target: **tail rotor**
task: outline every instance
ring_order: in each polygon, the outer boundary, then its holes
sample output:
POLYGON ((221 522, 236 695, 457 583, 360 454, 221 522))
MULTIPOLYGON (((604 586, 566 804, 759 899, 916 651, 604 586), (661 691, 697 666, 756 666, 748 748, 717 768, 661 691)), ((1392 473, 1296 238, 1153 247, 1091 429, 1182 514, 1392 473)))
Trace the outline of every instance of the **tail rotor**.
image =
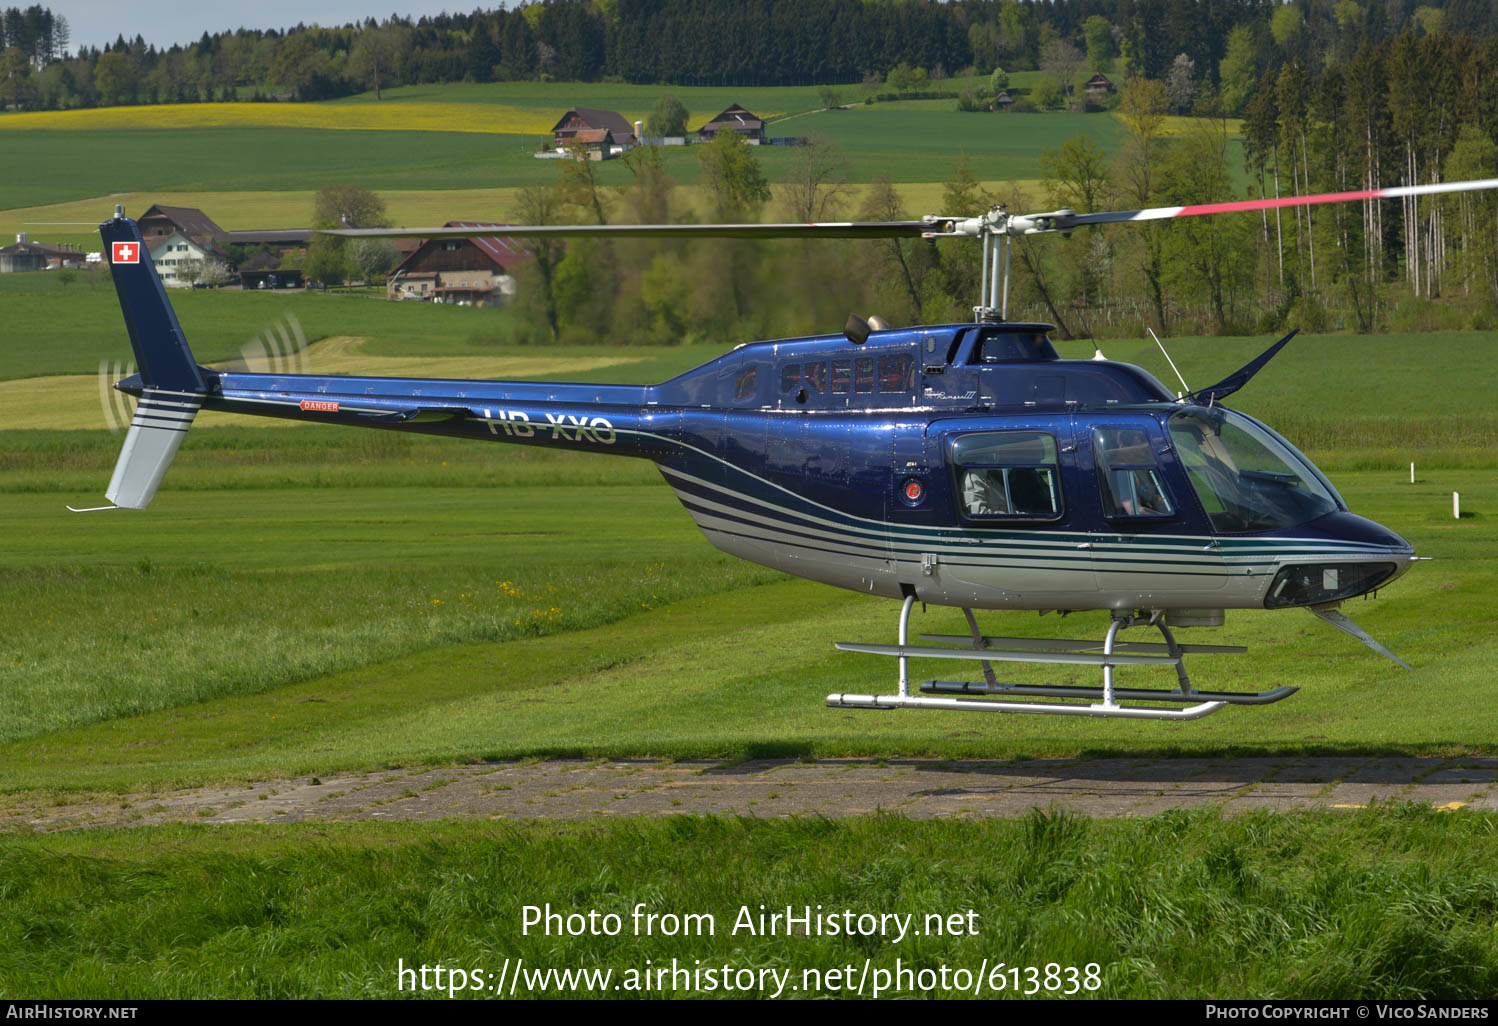
POLYGON ((98 387, 100 407, 104 424, 112 434, 118 434, 130 425, 135 414, 136 398, 114 388, 115 383, 134 374, 136 370, 134 362, 100 360, 98 372, 98 387))

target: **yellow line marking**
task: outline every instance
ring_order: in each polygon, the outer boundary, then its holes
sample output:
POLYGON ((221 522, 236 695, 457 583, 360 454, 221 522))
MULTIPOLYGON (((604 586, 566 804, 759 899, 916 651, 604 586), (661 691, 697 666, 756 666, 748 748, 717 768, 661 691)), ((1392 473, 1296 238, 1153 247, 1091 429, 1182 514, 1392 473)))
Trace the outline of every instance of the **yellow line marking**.
POLYGON ((1454 812, 1464 807, 1469 803, 1461 801, 1452 801, 1436 807, 1436 811, 1449 812, 1454 812))

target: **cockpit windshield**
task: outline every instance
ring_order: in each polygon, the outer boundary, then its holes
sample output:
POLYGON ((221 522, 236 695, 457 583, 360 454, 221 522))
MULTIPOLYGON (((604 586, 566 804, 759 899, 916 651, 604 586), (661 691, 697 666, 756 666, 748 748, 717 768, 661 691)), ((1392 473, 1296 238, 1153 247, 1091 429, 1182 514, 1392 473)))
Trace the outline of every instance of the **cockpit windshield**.
POLYGON ((1287 442, 1248 417, 1222 408, 1189 407, 1169 417, 1168 427, 1179 458, 1215 530, 1224 533, 1257 532, 1300 525, 1345 507, 1331 486, 1308 461, 1287 442))

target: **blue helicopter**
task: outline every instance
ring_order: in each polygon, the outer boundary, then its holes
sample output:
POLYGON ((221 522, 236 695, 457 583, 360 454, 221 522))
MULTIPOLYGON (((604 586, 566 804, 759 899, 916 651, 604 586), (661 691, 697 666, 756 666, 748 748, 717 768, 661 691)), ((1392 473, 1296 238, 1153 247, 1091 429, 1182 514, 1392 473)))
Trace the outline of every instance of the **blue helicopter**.
POLYGON ((983 241, 983 287, 974 322, 895 329, 854 315, 840 334, 749 343, 668 381, 650 386, 329 376, 213 370, 196 363, 135 222, 118 210, 100 229, 139 370, 114 386, 139 400, 102 509, 147 507, 199 409, 585 451, 652 460, 710 542, 722 551, 814 581, 902 601, 895 645, 839 643, 839 649, 894 657, 900 666, 894 694, 829 694, 832 708, 914 708, 1168 720, 1197 719, 1228 706, 1275 703, 1299 689, 1241 692, 1197 691, 1183 666, 1186 654, 1243 653, 1243 647, 1180 644, 1172 628, 1222 625, 1227 609, 1303 608, 1396 662, 1403 663, 1338 611, 1342 601, 1385 587, 1419 558, 1403 537, 1352 512, 1324 474, 1268 425, 1221 405, 1291 340, 1294 331, 1218 384, 1179 396, 1142 368, 1109 360, 1060 360, 1044 324, 1006 321, 1009 251, 1014 237, 1109 223, 1496 187, 1488 181, 1122 212, 1013 215, 1000 205, 977 217, 794 225, 520 226, 334 231, 346 236, 887 237, 976 237, 983 241), (993 637, 980 632, 974 610, 1105 611, 1111 620, 1103 641, 993 637), (1081 664, 1101 669, 1101 686, 1013 684, 997 679, 994 662, 1081 664), (962 608, 971 634, 908 637, 915 602, 962 608), (908 662, 913 657, 978 662, 982 681, 926 681, 912 694, 908 662), (1173 689, 1116 687, 1117 666, 1173 667, 1173 689), (1158 630, 1160 642, 1121 642, 1121 631, 1138 626, 1158 630))

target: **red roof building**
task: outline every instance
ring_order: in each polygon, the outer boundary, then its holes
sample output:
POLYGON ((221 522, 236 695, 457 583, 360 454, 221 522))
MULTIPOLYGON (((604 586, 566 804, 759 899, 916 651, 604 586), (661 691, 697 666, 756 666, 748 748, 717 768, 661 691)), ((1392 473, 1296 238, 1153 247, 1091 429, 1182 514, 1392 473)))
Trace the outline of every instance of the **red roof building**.
POLYGON ((738 104, 733 104, 700 128, 697 133, 705 141, 709 141, 715 137, 718 131, 725 129, 734 131, 744 136, 746 141, 757 144, 765 138, 764 121, 738 104))
POLYGON ((585 108, 573 108, 566 112, 552 129, 557 148, 564 148, 579 132, 607 130, 612 133, 614 145, 631 146, 635 141, 634 127, 619 112, 585 108))
MULTIPOLYGON (((424 239, 387 277, 387 296, 394 300, 416 299, 461 305, 502 306, 515 292, 514 270, 532 256, 516 240, 502 235, 494 235, 460 239, 444 238, 424 239)), ((505 225, 489 222, 448 221, 445 228, 487 228, 504 229, 505 225)))

